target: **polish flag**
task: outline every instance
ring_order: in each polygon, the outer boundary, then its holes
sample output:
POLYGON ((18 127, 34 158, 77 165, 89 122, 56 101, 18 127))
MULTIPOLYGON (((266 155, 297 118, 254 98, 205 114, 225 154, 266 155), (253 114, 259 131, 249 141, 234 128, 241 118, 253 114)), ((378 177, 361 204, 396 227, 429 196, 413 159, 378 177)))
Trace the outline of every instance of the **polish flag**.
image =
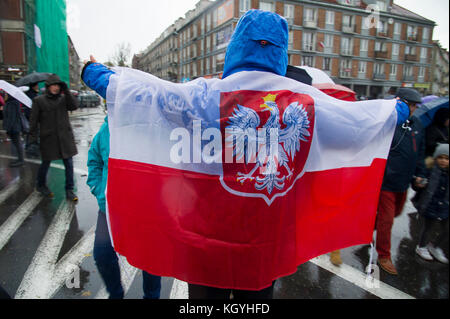
POLYGON ((371 242, 382 178, 396 121, 395 100, 348 102, 335 99, 313 87, 270 73, 254 71, 239 72, 224 79, 199 79, 183 84, 175 84, 135 70, 120 68, 110 79, 107 96, 110 136, 110 153, 107 192, 107 206, 110 229, 115 250, 126 258, 131 265, 156 275, 171 277, 191 283, 223 288, 259 290, 271 285, 273 280, 296 272, 299 265, 315 257, 337 249, 371 242))

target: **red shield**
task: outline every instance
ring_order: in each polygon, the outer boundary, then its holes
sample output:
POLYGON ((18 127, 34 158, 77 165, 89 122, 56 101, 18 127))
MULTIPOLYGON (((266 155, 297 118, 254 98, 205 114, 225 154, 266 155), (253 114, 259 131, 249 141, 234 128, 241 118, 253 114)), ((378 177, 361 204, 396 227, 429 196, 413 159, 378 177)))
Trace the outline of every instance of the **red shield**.
MULTIPOLYGON (((223 147, 222 157, 223 173, 221 180, 222 186, 228 191, 239 196, 263 198, 269 206, 277 197, 284 196, 294 185, 296 181, 303 175, 304 166, 308 157, 314 130, 314 120, 315 116, 314 101, 310 96, 285 90, 268 92, 258 91, 238 91, 222 93, 220 102, 222 143, 223 147), (309 134, 304 135, 304 140, 299 140, 300 150, 295 152, 294 158, 288 155, 288 161, 281 165, 276 165, 276 174, 279 181, 276 187, 261 187, 263 179, 268 178, 266 168, 253 160, 247 163, 243 160, 238 160, 233 154, 232 148, 226 141, 227 135, 226 129, 230 127, 230 119, 241 120, 235 115, 240 109, 239 105, 251 109, 252 119, 259 118, 259 124, 257 128, 262 128, 269 123, 274 123, 274 119, 278 119, 278 136, 286 136, 289 124, 283 122, 283 115, 289 104, 296 103, 303 110, 302 114, 309 122, 305 128, 309 134), (277 109, 278 116, 274 116, 272 111, 268 112, 266 105, 271 105, 277 109), (230 162, 230 154, 232 154, 233 162, 230 162), (249 178, 241 178, 245 175, 249 178)), ((279 151, 288 154, 287 146, 280 137, 278 145, 279 151)))

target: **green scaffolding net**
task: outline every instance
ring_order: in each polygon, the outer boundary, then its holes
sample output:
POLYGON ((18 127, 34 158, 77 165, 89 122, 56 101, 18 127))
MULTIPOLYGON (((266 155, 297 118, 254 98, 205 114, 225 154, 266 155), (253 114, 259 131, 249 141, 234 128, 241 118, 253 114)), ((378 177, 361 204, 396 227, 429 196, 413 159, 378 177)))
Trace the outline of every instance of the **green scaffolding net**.
POLYGON ((62 81, 69 83, 69 66, 68 39, 66 23, 66 0, 35 0, 36 10, 36 26, 40 29, 41 41, 41 47, 36 47, 37 55, 37 71, 54 73, 60 76, 62 81))

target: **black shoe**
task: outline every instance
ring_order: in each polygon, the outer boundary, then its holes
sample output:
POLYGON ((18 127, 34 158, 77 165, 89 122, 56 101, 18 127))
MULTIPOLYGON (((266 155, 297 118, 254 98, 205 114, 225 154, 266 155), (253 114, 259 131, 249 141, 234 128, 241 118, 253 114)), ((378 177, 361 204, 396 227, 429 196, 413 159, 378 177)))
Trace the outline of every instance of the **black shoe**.
POLYGON ((14 161, 9 164, 9 167, 19 167, 24 165, 24 161, 16 160, 18 161, 14 161))
POLYGON ((39 193, 42 193, 40 194, 46 197, 53 197, 54 195, 54 193, 50 191, 50 189, 46 186, 37 186, 36 189, 39 193))
POLYGON ((78 197, 77 196, 73 191, 74 190, 66 190, 66 198, 71 201, 78 201, 78 197))

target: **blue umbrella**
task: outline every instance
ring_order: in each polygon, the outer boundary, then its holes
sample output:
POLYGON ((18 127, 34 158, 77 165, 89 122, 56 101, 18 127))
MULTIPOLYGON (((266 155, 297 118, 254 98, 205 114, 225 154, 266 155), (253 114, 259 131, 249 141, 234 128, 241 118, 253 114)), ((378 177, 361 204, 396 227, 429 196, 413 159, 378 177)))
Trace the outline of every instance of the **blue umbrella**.
POLYGON ((414 112, 413 117, 420 119, 424 127, 428 127, 433 121, 435 113, 440 109, 443 108, 449 108, 449 97, 444 97, 440 98, 434 99, 433 100, 427 103, 422 104, 420 108, 419 108, 414 112))

